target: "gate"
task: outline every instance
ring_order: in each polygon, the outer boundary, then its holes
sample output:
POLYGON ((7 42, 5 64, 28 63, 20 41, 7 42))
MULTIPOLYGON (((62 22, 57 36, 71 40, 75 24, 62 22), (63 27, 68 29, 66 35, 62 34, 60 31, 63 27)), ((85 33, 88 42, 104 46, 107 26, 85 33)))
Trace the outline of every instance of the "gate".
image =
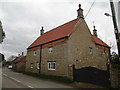
POLYGON ((98 85, 100 85, 106 87, 110 87, 110 82, 109 77, 110 79, 109 72, 110 71, 106 71, 98 69, 94 67, 86 67, 79 69, 75 69, 75 66, 73 66, 73 80, 79 82, 84 82, 93 84, 98 85))

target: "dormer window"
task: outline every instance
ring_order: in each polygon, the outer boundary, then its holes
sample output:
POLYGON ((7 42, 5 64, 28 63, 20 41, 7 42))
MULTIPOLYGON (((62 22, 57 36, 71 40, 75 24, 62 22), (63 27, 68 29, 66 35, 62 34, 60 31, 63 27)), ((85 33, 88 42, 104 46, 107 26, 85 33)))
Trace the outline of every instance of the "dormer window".
POLYGON ((33 55, 36 56, 37 52, 35 51, 34 50, 33 55))
POLYGON ((52 53, 53 51, 53 47, 49 47, 48 50, 49 53, 52 53))

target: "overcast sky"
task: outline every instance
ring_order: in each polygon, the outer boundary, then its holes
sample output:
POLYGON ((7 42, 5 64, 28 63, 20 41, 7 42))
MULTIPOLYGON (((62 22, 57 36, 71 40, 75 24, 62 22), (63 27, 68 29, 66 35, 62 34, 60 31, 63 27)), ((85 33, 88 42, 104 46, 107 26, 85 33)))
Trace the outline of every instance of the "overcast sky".
MULTIPOLYGON (((26 54, 26 49, 40 34, 40 30, 43 25, 45 32, 50 30, 58 26, 77 18, 77 14, 78 4, 81 4, 84 11, 84 16, 85 16, 94 0, 0 0, 0 19, 2 22, 3 28, 6 34, 6 38, 5 38, 3 43, 0 46, 3 49, 1 50, 0 50, 4 55, 5 53, 6 60, 9 56, 13 55, 17 55, 22 52, 25 52, 26 54)), ((106 12, 111 14, 110 3, 109 5, 109 0, 96 0, 94 4, 89 13, 85 19, 92 34, 93 26, 93 20, 95 25, 98 32, 98 37, 112 47, 112 51, 117 51, 116 46, 116 44, 112 19, 111 17, 108 17, 103 14, 106 13, 106 12)), ((116 11, 118 11, 117 8, 116 11)), ((118 12, 117 15, 118 17, 118 12)))

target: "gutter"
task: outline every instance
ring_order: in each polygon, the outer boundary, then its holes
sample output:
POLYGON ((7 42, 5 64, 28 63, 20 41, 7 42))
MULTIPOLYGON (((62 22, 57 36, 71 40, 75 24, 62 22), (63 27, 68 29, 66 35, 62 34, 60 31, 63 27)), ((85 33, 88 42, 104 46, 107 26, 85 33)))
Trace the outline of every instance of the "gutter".
POLYGON ((41 46, 49 43, 57 41, 68 37, 69 36, 66 36, 52 41, 50 41, 46 43, 45 43, 35 46, 28 48, 27 47, 27 51, 28 49, 32 49, 32 48, 41 46))
POLYGON ((106 46, 95 43, 97 45, 108 48, 112 48, 107 46, 106 46))

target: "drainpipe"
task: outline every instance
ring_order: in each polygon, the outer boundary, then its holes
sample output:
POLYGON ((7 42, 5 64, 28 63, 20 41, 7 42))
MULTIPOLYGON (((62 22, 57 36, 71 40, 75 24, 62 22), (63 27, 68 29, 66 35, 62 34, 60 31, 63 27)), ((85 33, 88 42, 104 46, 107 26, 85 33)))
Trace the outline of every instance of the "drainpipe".
POLYGON ((41 65, 42 53, 42 44, 40 47, 40 56, 39 67, 39 75, 41 72, 41 65))

